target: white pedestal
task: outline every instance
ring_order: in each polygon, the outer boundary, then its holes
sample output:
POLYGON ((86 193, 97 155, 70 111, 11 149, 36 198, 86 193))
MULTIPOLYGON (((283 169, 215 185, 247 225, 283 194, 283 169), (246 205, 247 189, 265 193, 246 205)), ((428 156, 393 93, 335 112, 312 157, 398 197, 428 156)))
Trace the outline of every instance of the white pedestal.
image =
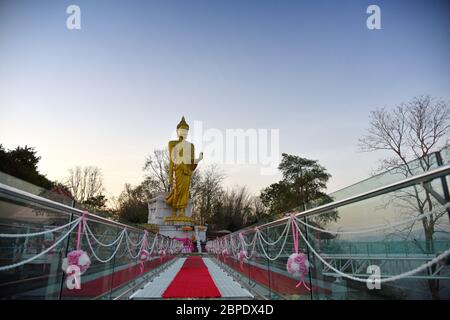
MULTIPOLYGON (((180 238, 187 238, 192 239, 194 234, 194 224, 191 222, 176 221, 167 223, 165 219, 172 216, 172 208, 165 202, 165 198, 170 194, 167 192, 162 192, 155 195, 155 197, 150 200, 148 204, 148 223, 159 226, 159 233, 166 236, 173 238, 173 237, 180 238), (191 227, 191 230, 183 230, 184 227, 191 227)), ((192 200, 189 200, 188 206, 185 210, 185 217, 192 217, 192 200)))
MULTIPOLYGON (((172 208, 165 202, 165 198, 170 194, 167 192, 160 192, 153 198, 148 202, 148 223, 158 225, 160 226, 165 224, 165 218, 172 216, 172 208)), ((185 217, 192 217, 192 201, 190 198, 188 205, 185 210, 185 217)))

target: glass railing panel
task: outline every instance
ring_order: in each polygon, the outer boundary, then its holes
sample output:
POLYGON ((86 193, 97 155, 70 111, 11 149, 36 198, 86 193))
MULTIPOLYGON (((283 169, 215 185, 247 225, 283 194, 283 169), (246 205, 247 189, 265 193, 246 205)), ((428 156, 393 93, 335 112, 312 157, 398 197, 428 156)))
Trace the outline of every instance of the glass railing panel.
POLYGON ((443 148, 440 152, 441 157, 443 162, 443 164, 449 164, 450 162, 450 147, 445 147, 447 148, 443 148))
POLYGON ((37 186, 28 182, 18 178, 2 172, 0 172, 0 183, 4 184, 11 187, 24 191, 28 192, 28 193, 48 199, 57 202, 70 206, 74 205, 74 200, 70 197, 69 193, 60 186, 55 186, 52 190, 48 190, 37 186))
POLYGON ((46 190, 43 188, 37 186, 25 181, 5 173, 1 172, 0 173, 0 183, 25 191, 32 194, 37 195, 43 194, 46 190))
MULTIPOLYGON (((125 287, 128 289, 134 287, 141 276, 153 269, 148 261, 142 264, 139 261, 139 255, 141 244, 143 237, 143 232, 131 230, 128 233, 129 237, 128 241, 123 241, 116 257, 115 266, 115 272, 113 278, 113 291, 114 289, 113 298, 121 293, 120 289, 125 287)), ((149 259, 154 260, 156 256, 154 256, 149 259)))
MULTIPOLYGON (((247 257, 239 261, 239 268, 245 279, 243 279, 248 287, 250 287, 260 295, 270 299, 270 291, 269 262, 258 243, 258 238, 255 238, 256 233, 252 230, 247 230, 247 232, 243 233, 243 238, 245 243, 241 241, 241 246, 244 245, 247 257)), ((235 243, 239 243, 238 238, 235 243)))
MULTIPOLYGON (((335 201, 341 200, 365 192, 388 185, 392 183, 400 181, 408 177, 419 174, 438 167, 436 152, 428 156, 425 161, 424 159, 420 160, 417 159, 409 162, 407 166, 403 165, 385 172, 378 174, 359 182, 329 194, 330 197, 335 201)), ((450 153, 447 149, 444 149, 446 159, 450 159, 450 156, 446 155, 450 153)))
POLYGON ((230 257, 215 256, 238 275, 240 281, 245 282, 268 299, 338 299, 342 300, 367 299, 450 299, 450 258, 442 258, 450 248, 450 205, 448 168, 444 168, 407 180, 402 180, 396 185, 385 186, 384 192, 379 190, 337 203, 298 214, 295 219, 299 231, 298 252, 303 259, 302 276, 286 269, 289 256, 295 252, 295 239, 291 229, 287 236, 283 237, 283 229, 290 225, 289 217, 270 223, 258 226, 259 234, 256 247, 257 256, 241 261, 235 248, 241 246, 249 253, 255 229, 238 231, 211 244, 223 247, 225 238, 230 257), (243 240, 239 240, 239 233, 243 233, 243 240))
POLYGON ((422 185, 406 188, 380 196, 341 207, 335 210, 317 215, 310 216, 303 220, 309 225, 304 232, 308 234, 308 240, 312 247, 328 264, 323 263, 316 255, 311 255, 313 282, 322 283, 327 290, 322 292, 313 291, 314 299, 426 299, 449 298, 450 276, 448 269, 439 264, 417 274, 394 281, 381 284, 381 288, 369 288, 367 284, 346 278, 333 269, 355 277, 369 277, 368 268, 378 268, 381 278, 389 278, 417 268, 426 263, 450 247, 450 233, 449 216, 446 209, 436 198, 444 199, 441 179, 434 179, 430 185, 436 197, 432 196, 422 185), (321 231, 316 229, 348 232, 365 230, 369 232, 337 234, 321 231), (422 215, 426 215, 425 219, 413 220, 422 215))
MULTIPOLYGON (((111 291, 111 286, 112 276, 114 269, 114 253, 117 245, 106 246, 100 245, 99 242, 106 245, 114 242, 119 235, 119 231, 117 227, 113 225, 106 224, 102 221, 98 221, 95 217, 89 216, 86 221, 89 229, 82 232, 80 240, 80 249, 86 252, 91 261, 90 267, 85 272, 80 275, 81 285, 81 289, 72 289, 65 284, 62 290, 62 299, 108 299, 111 291)), ((77 238, 78 232, 74 231, 71 235, 68 250, 69 253, 77 248, 77 238)))
MULTIPOLYGON (((291 255, 296 253, 293 234, 291 228, 291 224, 285 223, 268 227, 266 233, 268 236, 267 242, 271 243, 274 245, 265 244, 268 250, 268 254, 270 258, 269 271, 271 294, 271 299, 307 300, 311 299, 311 284, 307 273, 301 281, 296 275, 289 273, 288 266, 288 260, 291 255)), ((307 251, 302 242, 298 242, 299 245, 297 249, 299 253, 307 254, 307 251)))
POLYGON ((122 290, 127 290, 131 288, 135 285, 134 280, 138 272, 138 258, 139 250, 136 246, 139 242, 141 236, 140 232, 128 231, 129 239, 128 241, 125 239, 121 242, 116 255, 114 263, 114 274, 112 278, 112 286, 113 290, 110 297, 114 298, 121 294, 122 290))
MULTIPOLYGON (((0 237, 0 268, 18 263, 34 257, 53 246, 55 247, 45 254, 23 265, 6 270, 0 270, 0 299, 58 299, 63 276, 61 262, 64 255, 67 239, 54 246, 60 238, 67 233, 68 227, 60 230, 41 235, 25 237, 11 238, 0 237)), ((43 206, 37 206, 10 195, 0 194, 0 234, 23 234, 40 232, 53 229, 66 224, 70 221, 70 214, 43 206)))
MULTIPOLYGON (((149 260, 143 262, 139 259, 141 246, 144 235, 143 230, 110 221, 98 216, 86 213, 86 227, 79 229, 80 211, 4 185, 0 185, 0 299, 113 299, 134 288, 143 278, 165 266, 174 256, 169 250, 169 239, 159 236, 149 260), (90 262, 89 268, 81 273, 79 280, 79 288, 69 279, 75 279, 63 272, 64 261, 68 254, 78 248, 88 255, 90 262), (7 237, 10 234, 36 233, 40 234, 23 237, 7 237), (159 255, 159 249, 165 247, 167 255, 159 255), (14 266, 21 261, 28 261, 24 265, 14 266), (78 243, 78 229, 81 231, 79 241, 78 243), (9 265, 13 267, 3 271, 9 265)), ((146 247, 149 251, 156 236, 149 233, 146 247)))
MULTIPOLYGON (((150 255, 147 261, 143 262, 139 261, 139 251, 144 231, 128 231, 129 236, 129 242, 123 241, 115 258, 114 271, 112 282, 112 286, 111 299, 121 297, 128 292, 130 292, 137 286, 141 284, 147 279, 156 273, 161 271, 175 256, 166 250, 166 255, 161 255, 159 251, 159 247, 162 243, 163 237, 148 233, 146 249, 150 255), (157 240, 155 241, 156 236, 157 240)), ((164 241, 168 241, 166 237, 164 241)))
POLYGON ((247 276, 248 277, 247 282, 248 286, 259 292, 265 296, 269 295, 270 291, 265 288, 261 283, 261 279, 262 275, 266 272, 267 263, 261 251, 261 249, 258 245, 258 239, 254 237, 257 235, 254 231, 250 231, 245 234, 245 241, 250 245, 246 248, 247 252, 251 257, 247 262, 249 265, 247 276))

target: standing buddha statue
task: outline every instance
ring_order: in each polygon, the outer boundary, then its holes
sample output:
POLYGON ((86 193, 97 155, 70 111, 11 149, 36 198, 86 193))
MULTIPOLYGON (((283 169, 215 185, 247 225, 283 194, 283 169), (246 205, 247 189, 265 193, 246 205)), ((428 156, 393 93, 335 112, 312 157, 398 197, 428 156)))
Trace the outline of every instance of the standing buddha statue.
POLYGON ((189 202, 191 177, 198 164, 199 161, 203 159, 203 153, 200 153, 199 158, 195 159, 194 145, 186 140, 188 134, 189 126, 186 122, 184 116, 183 116, 180 122, 177 126, 177 134, 178 140, 169 141, 168 145, 170 162, 169 163, 169 172, 170 194, 166 197, 165 201, 172 209, 172 220, 186 220, 185 214, 185 210, 189 202))

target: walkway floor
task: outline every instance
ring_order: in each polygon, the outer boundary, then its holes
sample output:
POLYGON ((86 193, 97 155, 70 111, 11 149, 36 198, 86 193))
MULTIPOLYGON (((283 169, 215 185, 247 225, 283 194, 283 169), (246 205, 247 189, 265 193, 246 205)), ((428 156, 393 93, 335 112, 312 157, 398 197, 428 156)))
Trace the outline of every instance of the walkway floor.
POLYGON ((221 298, 221 294, 214 282, 208 269, 201 256, 189 256, 184 263, 182 267, 178 272, 166 290, 162 295, 163 298, 179 298, 183 299, 190 298, 221 298))
POLYGON ((175 262, 170 265, 167 269, 154 278, 144 286, 144 288, 139 290, 132 295, 129 299, 161 299, 162 295, 169 285, 184 263, 187 258, 178 258, 175 262))
MULTIPOLYGON (((183 264, 188 268, 202 268, 206 267, 210 277, 214 281, 213 286, 219 291, 222 298, 252 299, 253 295, 249 291, 244 288, 209 258, 203 258, 198 256, 190 262, 186 264, 186 258, 179 258, 163 272, 130 297, 132 299, 162 299, 163 295, 174 297, 173 295, 167 293, 174 293, 173 289, 176 284, 178 294, 179 292, 187 292, 192 288, 192 284, 195 279, 185 277, 196 277, 196 271, 188 272, 182 271, 183 264), (177 281, 176 276, 180 276, 177 281), (171 290, 167 289, 172 286, 171 290)), ((211 293, 210 288, 204 295, 198 291, 192 293, 198 296, 192 298, 204 297, 211 293)), ((198 279, 205 279, 204 271, 200 271, 203 275, 198 279)))
POLYGON ((204 261, 213 279, 223 298, 255 298, 249 291, 244 288, 222 269, 214 262, 209 258, 203 258, 204 261))

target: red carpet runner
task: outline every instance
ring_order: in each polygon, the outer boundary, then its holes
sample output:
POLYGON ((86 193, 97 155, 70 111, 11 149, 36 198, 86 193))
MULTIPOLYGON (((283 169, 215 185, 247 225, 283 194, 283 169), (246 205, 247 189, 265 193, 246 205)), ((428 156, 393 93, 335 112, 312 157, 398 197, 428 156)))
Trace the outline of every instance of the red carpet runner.
POLYGON ((200 256, 189 256, 184 263, 182 267, 163 294, 162 298, 215 298, 222 297, 220 293, 212 279, 208 270, 203 260, 200 256))

